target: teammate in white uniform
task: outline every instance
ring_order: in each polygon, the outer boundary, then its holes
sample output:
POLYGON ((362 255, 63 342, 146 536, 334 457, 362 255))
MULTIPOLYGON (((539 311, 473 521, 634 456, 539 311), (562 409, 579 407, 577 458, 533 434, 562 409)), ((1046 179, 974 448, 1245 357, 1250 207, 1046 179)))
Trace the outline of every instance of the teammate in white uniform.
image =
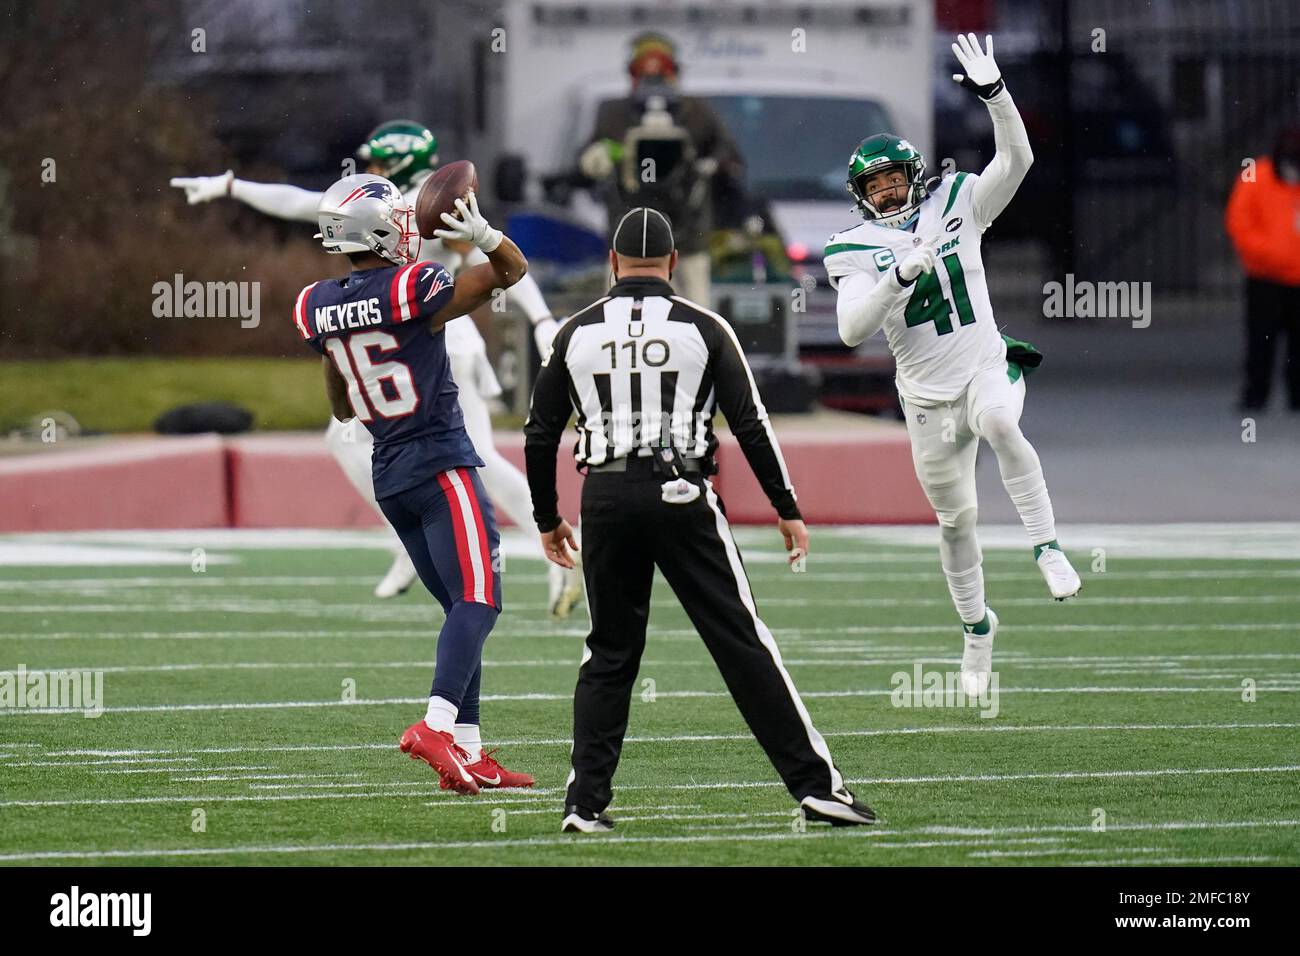
MULTIPOLYGON (((495 449, 487 400, 500 396, 502 390, 487 356, 485 342, 472 319, 447 323, 445 341, 467 431, 485 465, 479 472, 490 498, 522 529, 532 526, 531 500, 526 478, 495 449)), ((430 129, 409 120, 388 121, 371 132, 356 154, 371 172, 395 182, 412 208, 420 188, 438 162, 437 141, 430 129)), ((220 176, 171 179, 172 186, 184 189, 190 205, 228 196, 276 218, 315 223, 321 194, 289 185, 255 183, 235 178, 231 170, 220 176)), ((341 423, 331 417, 326 433, 326 444, 352 484, 382 517, 374 496, 371 474, 372 437, 367 429, 341 423)), ((529 316, 539 350, 545 357, 558 327, 533 277, 527 275, 506 291, 507 299, 529 316)), ((550 609, 558 617, 566 616, 581 595, 581 572, 568 571, 548 562, 550 609)), ((472 246, 425 239, 421 254, 446 266, 452 273, 487 260, 485 255, 472 246)), ((394 563, 374 592, 381 599, 405 592, 416 578, 415 568, 394 533, 394 563)))
POLYGON ((882 134, 865 139, 850 158, 848 186, 867 222, 830 238, 824 259, 832 285, 838 289, 838 322, 842 340, 854 347, 883 327, 897 366, 896 383, 905 414, 917 475, 939 520, 941 564, 964 632, 963 689, 967 694, 982 694, 988 686, 997 617, 986 604, 976 522, 977 506, 974 468, 979 439, 987 440, 997 458, 1004 484, 1033 543, 1035 559, 1053 597, 1062 601, 1077 594, 1082 583, 1057 542, 1053 513, 1038 455, 1018 427, 1025 395, 1024 365, 1036 365, 1041 356, 1020 342, 1010 356, 993 317, 980 251, 981 235, 1008 204, 1033 161, 1026 131, 993 58, 991 36, 984 51, 974 35, 960 36, 952 47, 964 71, 953 79, 983 98, 994 122, 996 155, 982 174, 955 173, 928 188, 922 155, 904 139, 882 134))

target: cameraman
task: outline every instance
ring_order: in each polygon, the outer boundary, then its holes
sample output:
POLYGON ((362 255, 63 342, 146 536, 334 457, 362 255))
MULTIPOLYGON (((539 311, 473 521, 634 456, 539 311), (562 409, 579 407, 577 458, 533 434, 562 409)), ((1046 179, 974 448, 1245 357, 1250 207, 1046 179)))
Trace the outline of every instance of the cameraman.
POLYGON ((596 184, 608 184, 605 193, 611 225, 631 208, 644 205, 662 212, 673 222, 680 256, 672 281, 681 295, 707 306, 710 301, 709 235, 713 227, 712 191, 733 189, 743 181, 744 167, 737 146, 711 105, 706 100, 680 95, 677 89, 679 69, 673 42, 658 33, 643 33, 634 38, 628 68, 633 85, 629 97, 600 104, 591 138, 579 157, 581 173, 596 184), (637 156, 623 157, 630 133, 635 131, 643 145, 642 156, 659 154, 654 182, 644 182, 637 156))

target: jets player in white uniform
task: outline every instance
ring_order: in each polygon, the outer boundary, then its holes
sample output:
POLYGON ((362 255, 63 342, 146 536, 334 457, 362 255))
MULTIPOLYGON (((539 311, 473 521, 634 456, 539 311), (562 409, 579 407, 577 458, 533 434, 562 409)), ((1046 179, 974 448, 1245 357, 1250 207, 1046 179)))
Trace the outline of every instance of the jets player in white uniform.
POLYGON ((963 689, 967 694, 982 694, 988 686, 997 617, 986 604, 976 522, 977 506, 974 467, 979 439, 985 440, 995 452, 1004 484, 1029 535, 1035 558, 1053 599, 1064 600, 1077 594, 1082 583, 1057 542, 1052 508, 1038 456, 1018 426, 1025 396, 1024 365, 1036 365, 1041 356, 1020 342, 1010 355, 992 313, 980 251, 981 235, 1008 204, 1032 163, 1032 152, 1023 123, 994 61, 991 36, 982 50, 975 35, 959 36, 952 48, 964 72, 953 79, 983 98, 994 124, 996 155, 982 174, 956 173, 927 188, 922 155, 905 140, 882 134, 865 139, 850 158, 848 188, 867 222, 830 238, 824 262, 838 294, 838 325, 844 343, 854 347, 883 327, 896 363, 896 383, 905 415, 917 475, 939 520, 941 564, 964 632, 963 689))
MULTIPOLYGON (((531 500, 525 476, 495 450, 487 401, 501 394, 501 388, 487 356, 485 343, 473 320, 446 325, 446 345, 454 379, 460 388, 460 403, 467 431, 486 467, 479 471, 489 496, 520 528, 532 526, 531 500)), ((407 119, 385 122, 369 134, 356 153, 369 172, 394 181, 412 207, 420 188, 438 162, 437 141, 430 129, 407 119)), ((256 183, 238 179, 229 171, 220 176, 171 179, 170 185, 184 189, 190 205, 228 196, 276 218, 315 223, 321 194, 289 185, 256 183)), ((325 442, 352 484, 382 517, 375 499, 371 476, 372 437, 368 430, 330 418, 325 442)), ((507 299, 522 310, 531 321, 539 350, 545 357, 558 327, 534 279, 527 275, 507 291, 507 299)), ((581 575, 548 563, 550 609, 558 617, 566 616, 581 595, 581 575)), ((459 268, 486 261, 485 255, 472 246, 425 239, 421 254, 445 265, 454 274, 459 268)), ((375 589, 376 597, 387 598, 404 592, 416 578, 415 568, 394 534, 394 564, 375 589)))

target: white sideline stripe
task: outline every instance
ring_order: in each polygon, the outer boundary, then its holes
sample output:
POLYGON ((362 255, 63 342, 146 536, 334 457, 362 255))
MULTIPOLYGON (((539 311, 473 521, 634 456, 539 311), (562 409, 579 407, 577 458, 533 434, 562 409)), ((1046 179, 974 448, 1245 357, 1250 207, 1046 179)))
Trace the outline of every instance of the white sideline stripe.
MULTIPOLYGON (((222 766, 206 768, 189 765, 187 766, 173 766, 99 771, 103 773, 116 774, 165 773, 175 774, 200 772, 204 770, 227 771, 276 770, 273 766, 259 765, 222 766)), ((53 764, 68 769, 70 765, 66 764, 53 764)))
MULTIPOLYGON (((145 640, 260 639, 332 639, 431 638, 434 632, 428 627, 396 630, 266 630, 249 629, 216 631, 134 632, 18 632, 0 633, 0 640, 91 640, 114 639, 145 640)), ((1034 624, 1021 626, 1036 633, 1129 632, 1139 633, 1288 631, 1300 633, 1300 621, 1255 623, 1157 624, 1034 624)), ((808 636, 822 637, 825 644, 835 643, 830 638, 874 634, 935 634, 951 636, 954 631, 952 622, 943 624, 781 628, 781 644, 805 643, 808 636)), ((585 638, 588 630, 556 629, 543 626, 535 630, 493 629, 494 636, 537 638, 585 638)), ((666 628, 652 632, 650 640, 700 640, 693 629, 666 628)))
MULTIPOLYGON (((358 615, 364 619, 383 621, 422 620, 432 615, 432 609, 424 605, 384 607, 371 603, 311 601, 296 604, 283 601, 265 601, 261 604, 231 598, 211 601, 175 600, 158 604, 66 603, 60 604, 0 605, 5 613, 30 614, 190 613, 199 611, 315 617, 358 615)), ((1222 606, 1300 604, 1300 593, 1279 594, 1229 595, 1204 594, 1127 596, 1095 595, 1078 599, 1090 606, 1138 606, 1201 605, 1222 606)), ((818 596, 819 605, 839 607, 950 607, 949 598, 929 597, 891 598, 818 596)), ((792 597, 765 596, 762 603, 769 607, 806 607, 810 601, 806 596, 792 597)), ((998 606, 1027 607, 1047 607, 1048 598, 999 598, 998 606)), ((665 597, 651 599, 651 608, 674 608, 679 606, 677 599, 665 597)), ((524 611, 549 609, 546 603, 516 602, 511 606, 524 611)), ((475 587, 479 592, 484 582, 476 574, 475 587)), ((471 553, 477 569, 479 560, 476 551, 471 553)))
MULTIPOLYGON (((125 759, 116 758, 111 759, 89 760, 78 761, 76 766, 94 766, 124 764, 144 764, 161 763, 172 764, 180 762, 193 762, 197 759, 193 757, 148 757, 135 756, 125 759)), ((6 767, 68 767, 67 762, 37 760, 5 764, 6 767)), ((171 750, 157 751, 157 753, 178 753, 183 751, 171 750)), ((143 751, 139 753, 153 753, 156 751, 143 751)), ((51 754, 40 754, 42 758, 51 754)))
POLYGON ((623 836, 615 834, 601 835, 597 841, 575 836, 564 838, 541 838, 468 841, 355 844, 290 845, 276 846, 256 845, 215 848, 88 851, 56 851, 0 855, 0 863, 39 859, 89 859, 155 857, 214 856, 237 854, 293 854, 331 852, 407 852, 411 851, 566 846, 649 844, 683 844, 717 842, 768 842, 792 839, 800 840, 834 838, 848 839, 868 837, 878 835, 869 831, 828 829, 805 833, 753 834, 726 834, 671 836, 623 836))
MULTIPOLYGON (((1084 523, 1057 526, 1068 551, 1086 552, 1095 547, 1104 547, 1110 555, 1130 558, 1197 557, 1214 561, 1249 559, 1300 559, 1300 522, 1179 522, 1128 524, 1084 523)), ((49 532, 1 536, 0 543, 17 547, 34 543, 100 543, 191 548, 197 546, 252 550, 266 548, 312 550, 368 548, 387 550, 387 540, 382 531, 342 531, 335 529, 180 529, 159 531, 49 532)), ((933 521, 913 526, 827 526, 816 529, 819 536, 880 550, 874 553, 848 552, 837 559, 865 562, 896 556, 915 561, 919 554, 931 561, 938 542, 938 529, 933 521)), ((1027 550, 1023 527, 1018 523, 981 525, 980 533, 987 560, 1004 550, 1023 560, 1027 550)), ((740 529, 740 539, 748 545, 770 547, 771 529, 740 529)), ((750 560, 768 558, 767 552, 756 552, 750 560)), ((785 556, 771 553, 772 561, 783 561, 785 556)))
MULTIPOLYGON (((975 782, 1007 782, 1033 780, 1117 779, 1300 772, 1300 765, 1212 768, 1166 768, 1146 770, 1033 772, 1004 774, 962 775, 886 778, 853 778, 845 782, 861 786, 968 783, 975 782)), ((48 807, 140 805, 198 801, 243 802, 298 800, 404 798, 420 796, 406 791, 375 789, 362 793, 355 792, 185 796, 159 796, 116 798, 90 798, 47 800, 9 800, 0 802, 0 808, 21 807, 35 808, 48 807)), ((620 791, 664 790, 677 791, 764 789, 784 787, 780 781, 732 781, 682 784, 624 784, 620 791)), ((428 782, 382 781, 371 783, 372 788, 430 787, 428 782)), ((529 793, 538 797, 560 793, 560 788, 534 788, 529 793)), ((427 805, 433 806, 473 805, 448 798, 427 805)), ((264 785, 265 790, 276 785, 264 785)))
MULTIPOLYGON (((1195 569, 1180 571, 1120 571, 1112 570, 1101 573, 1084 573, 1084 580, 1098 582, 1110 579, 1127 580, 1167 580, 1171 581, 1237 579, 1288 579, 1300 577, 1300 568, 1250 570, 1225 568, 1217 570, 1195 569)), ((827 572, 819 569, 800 582, 801 589, 807 584, 828 583, 858 583, 868 587, 878 582, 928 582, 945 580, 936 558, 929 558, 935 565, 935 571, 871 572, 827 572)), ((1041 573, 996 570, 995 574, 997 581, 1042 581, 1041 573)), ((786 582, 788 574, 775 569, 760 569, 750 575, 753 580, 764 582, 786 582)), ((818 553, 815 559, 820 563, 824 557, 818 553)))
MULTIPOLYGON (((52 578, 38 581, 20 580, 0 580, 0 591, 119 591, 126 588, 229 587, 265 588, 270 587, 354 587, 368 591, 371 585, 355 576, 343 575, 278 575, 256 576, 201 574, 191 572, 165 576, 52 578)), ((1218 570, 1197 569, 1182 571, 1112 571, 1091 575, 1089 579, 1156 580, 1281 579, 1300 578, 1300 568, 1247 570, 1226 568, 1218 570)), ((943 576, 934 557, 927 556, 923 560, 936 564, 934 571, 857 573, 819 571, 800 583, 801 587, 823 583, 860 583, 866 586, 881 582, 942 581, 943 576)), ((750 580, 766 582, 787 582, 788 571, 760 569, 749 571, 750 580)), ((999 581, 1040 581, 1042 575, 1036 572, 999 572, 995 575, 999 581)), ((543 581, 543 575, 512 572, 511 580, 543 581)), ((834 557, 817 554, 817 562, 834 561, 834 557)))
MULTIPOLYGON (((405 852, 423 850, 482 849, 551 846, 612 845, 650 843, 686 844, 704 842, 765 842, 792 839, 856 838, 863 839, 942 832, 940 828, 923 827, 913 831, 865 828, 838 830, 816 830, 798 834, 792 832, 753 834, 708 834, 677 836, 625 836, 614 834, 600 836, 599 841, 587 841, 580 838, 532 838, 523 840, 467 841, 432 843, 398 843, 287 845, 280 846, 254 845, 213 848, 105 850, 91 851, 40 851, 0 855, 0 863, 42 859, 98 859, 249 854, 295 854, 329 852, 405 852)), ((1210 822, 1180 821, 1177 828, 1254 828, 1278 825, 1297 826, 1300 820, 1273 821, 1210 822)), ((1133 824, 1126 828, 1139 830, 1173 828, 1166 824, 1133 824)), ((992 834, 1023 832, 1024 828, 1006 828, 983 831, 992 834)), ((1088 824, 1066 828, 1071 832, 1092 832, 1088 824)), ((1142 860, 1145 864, 1158 861, 1142 860)))
MULTIPOLYGON (((64 670, 110 673, 158 673, 218 670, 407 669, 434 667, 434 660, 410 661, 260 661, 181 663, 106 666, 94 664, 43 666, 28 665, 28 673, 64 670)), ((1106 665, 1124 665, 1124 672, 1137 674, 1173 671, 1175 676, 1182 676, 1192 669, 1178 667, 1178 662, 1198 662, 1252 660, 1300 660, 1300 654, 1275 653, 1114 657, 1110 656, 1038 657, 1019 657, 1009 653, 999 657, 1002 667, 1090 667, 1106 665)), ((904 666, 955 663, 959 658, 950 655, 933 657, 915 656, 886 658, 802 659, 785 658, 785 663, 797 666, 904 666)), ((578 662, 567 657, 554 659, 510 660, 482 660, 483 667, 563 667, 577 670, 578 662)), ((701 667, 701 661, 680 659, 644 660, 640 662, 642 667, 701 667)), ((1216 674, 1226 679, 1237 675, 1216 674)), ((834 648, 845 652, 851 648, 834 648)))
MULTIPOLYGON (((216 774, 186 777, 176 776, 171 779, 169 783, 196 782, 227 782, 260 780, 293 780, 313 778, 321 778, 336 779, 346 777, 358 777, 364 775, 360 772, 323 772, 317 773, 267 774, 216 774)), ((245 770, 249 769, 266 770, 277 769, 272 767, 258 767, 254 768, 238 767, 201 768, 207 770, 245 770)), ((200 768, 187 768, 188 772, 200 768)), ((184 771, 171 771, 175 773, 184 771)))
POLYGON ((1067 855, 1093 855, 1111 853, 1127 853, 1131 854, 1146 853, 1170 853, 1171 847, 1121 847, 1099 848, 1063 848, 1040 850, 992 850, 971 852, 968 856, 975 858, 1010 858, 1067 855))
MULTIPOLYGON (((825 737, 867 737, 909 735, 1020 732, 1110 732, 1286 729, 1300 728, 1300 722, 1236 722, 1230 723, 1107 724, 1021 725, 979 724, 834 731, 822 732, 825 737)), ((390 743, 359 743, 355 744, 315 744, 173 749, 103 750, 90 749, 43 752, 42 757, 159 754, 183 753, 198 754, 337 752, 370 750, 381 751, 393 750, 397 745, 390 743)), ((745 733, 730 734, 636 735, 626 737, 624 743, 660 743, 715 742, 751 740, 753 735, 745 733)), ((490 744, 500 746, 569 746, 572 738, 524 738, 493 740, 490 744)), ((0 767, 13 767, 19 764, 2 764, 0 767)))
MULTIPOLYGON (((427 698, 419 697, 392 698, 315 701, 221 702, 189 704, 128 705, 102 708, 101 713, 203 712, 220 711, 300 709, 408 705, 427 704, 427 698)), ((1241 686, 1211 687, 1185 686, 1171 687, 1087 686, 1083 687, 1022 687, 1000 688, 999 694, 1106 694, 1203 693, 1240 694, 1241 686)), ((524 694, 482 694, 481 702, 572 702, 572 693, 528 693, 524 694)), ((85 708, 0 708, 0 718, 18 718, 23 716, 81 714, 85 708)), ((802 694, 806 698, 851 698, 892 696, 895 690, 869 690, 813 691, 802 694)), ((689 699, 731 698, 728 691, 657 691, 656 698, 689 699)), ((1300 693, 1300 686, 1277 686, 1266 688, 1270 693, 1300 693)))
MULTIPOLYGON (((1163 831, 1274 828, 1287 828, 1300 827, 1300 819, 1274 819, 1270 820, 1222 821, 1170 821, 1121 824, 1107 823, 1107 832, 1116 831, 1150 832, 1163 831)), ((1063 825, 1033 825, 991 828, 936 825, 924 828, 923 832, 943 833, 957 835, 992 835, 1026 833, 1077 833, 1086 835, 1097 833, 1090 824, 1067 824, 1063 825)))
POLYGON ((1160 858, 1145 857, 1116 859, 1073 860, 1067 861, 1062 865, 1081 867, 1112 866, 1190 865, 1200 865, 1226 863, 1256 863, 1273 862, 1277 858, 1268 856, 1220 856, 1180 857, 1172 856, 1160 858))

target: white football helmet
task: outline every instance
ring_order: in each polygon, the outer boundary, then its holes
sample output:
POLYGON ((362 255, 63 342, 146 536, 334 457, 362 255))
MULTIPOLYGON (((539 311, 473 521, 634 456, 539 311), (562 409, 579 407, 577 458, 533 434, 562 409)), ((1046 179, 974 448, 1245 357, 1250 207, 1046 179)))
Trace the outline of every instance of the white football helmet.
POLYGON ((373 174, 354 174, 338 180, 322 196, 318 209, 319 238, 327 252, 338 254, 372 252, 398 265, 418 260, 421 240, 415 227, 414 212, 398 188, 389 180, 373 174))

